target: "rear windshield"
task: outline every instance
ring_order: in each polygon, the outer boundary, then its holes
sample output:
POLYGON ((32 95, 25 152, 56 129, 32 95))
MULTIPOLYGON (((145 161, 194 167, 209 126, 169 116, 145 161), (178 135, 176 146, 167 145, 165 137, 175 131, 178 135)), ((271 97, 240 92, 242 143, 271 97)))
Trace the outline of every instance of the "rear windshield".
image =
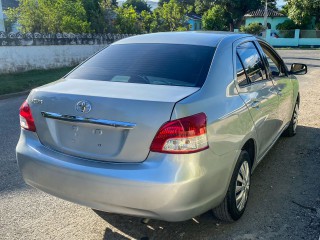
POLYGON ((201 87, 205 80, 216 48, 204 46, 177 44, 119 44, 117 45, 111 45, 87 61, 68 75, 66 79, 73 79, 94 80, 118 82, 163 85, 185 86, 192 87, 201 87))

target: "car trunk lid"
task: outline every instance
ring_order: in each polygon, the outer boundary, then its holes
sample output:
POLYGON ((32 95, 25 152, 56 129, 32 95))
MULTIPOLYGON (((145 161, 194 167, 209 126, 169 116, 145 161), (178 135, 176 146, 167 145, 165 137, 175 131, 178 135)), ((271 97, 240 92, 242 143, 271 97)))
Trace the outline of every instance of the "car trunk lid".
POLYGON ((129 83, 97 81, 91 80, 63 79, 33 90, 28 99, 35 121, 38 136, 43 145, 60 152, 74 156, 89 159, 114 162, 141 162, 147 158, 150 145, 156 133, 163 123, 169 120, 175 103, 197 91, 200 88, 192 87, 186 87, 129 83))

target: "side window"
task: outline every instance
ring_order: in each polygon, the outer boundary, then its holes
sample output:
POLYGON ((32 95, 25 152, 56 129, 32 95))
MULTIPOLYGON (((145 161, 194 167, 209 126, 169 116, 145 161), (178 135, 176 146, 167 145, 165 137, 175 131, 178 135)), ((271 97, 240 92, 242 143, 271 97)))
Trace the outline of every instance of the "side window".
POLYGON ((267 79, 265 67, 262 61, 259 53, 253 42, 247 42, 242 44, 237 47, 237 52, 243 64, 245 70, 249 79, 251 82, 255 82, 267 79))
POLYGON ((238 86, 246 86, 244 85, 248 84, 247 77, 245 71, 241 62, 237 53, 236 62, 237 79, 238 84, 240 85, 238 86))
POLYGON ((269 65, 270 70, 270 74, 274 77, 279 77, 287 75, 285 73, 284 65, 283 67, 281 61, 277 55, 273 53, 273 51, 266 46, 262 44, 260 45, 263 51, 264 52, 269 65))

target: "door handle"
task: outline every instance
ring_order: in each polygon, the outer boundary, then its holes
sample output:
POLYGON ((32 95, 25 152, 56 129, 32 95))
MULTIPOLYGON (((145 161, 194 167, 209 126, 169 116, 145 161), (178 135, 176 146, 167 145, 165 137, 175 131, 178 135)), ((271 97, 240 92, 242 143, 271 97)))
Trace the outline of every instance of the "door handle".
POLYGON ((260 100, 254 99, 256 100, 252 100, 251 107, 253 108, 257 108, 258 109, 260 105, 260 100))

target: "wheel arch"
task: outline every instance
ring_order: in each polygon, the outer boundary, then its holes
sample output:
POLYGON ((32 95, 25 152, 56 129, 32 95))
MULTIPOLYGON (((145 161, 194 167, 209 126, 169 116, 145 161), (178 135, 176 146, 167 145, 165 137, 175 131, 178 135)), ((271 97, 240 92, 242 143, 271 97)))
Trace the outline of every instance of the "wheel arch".
POLYGON ((255 163, 256 159, 256 154, 257 150, 256 147, 256 143, 254 139, 252 138, 251 138, 247 140, 241 149, 242 150, 246 150, 248 153, 250 157, 250 164, 252 170, 255 163))

